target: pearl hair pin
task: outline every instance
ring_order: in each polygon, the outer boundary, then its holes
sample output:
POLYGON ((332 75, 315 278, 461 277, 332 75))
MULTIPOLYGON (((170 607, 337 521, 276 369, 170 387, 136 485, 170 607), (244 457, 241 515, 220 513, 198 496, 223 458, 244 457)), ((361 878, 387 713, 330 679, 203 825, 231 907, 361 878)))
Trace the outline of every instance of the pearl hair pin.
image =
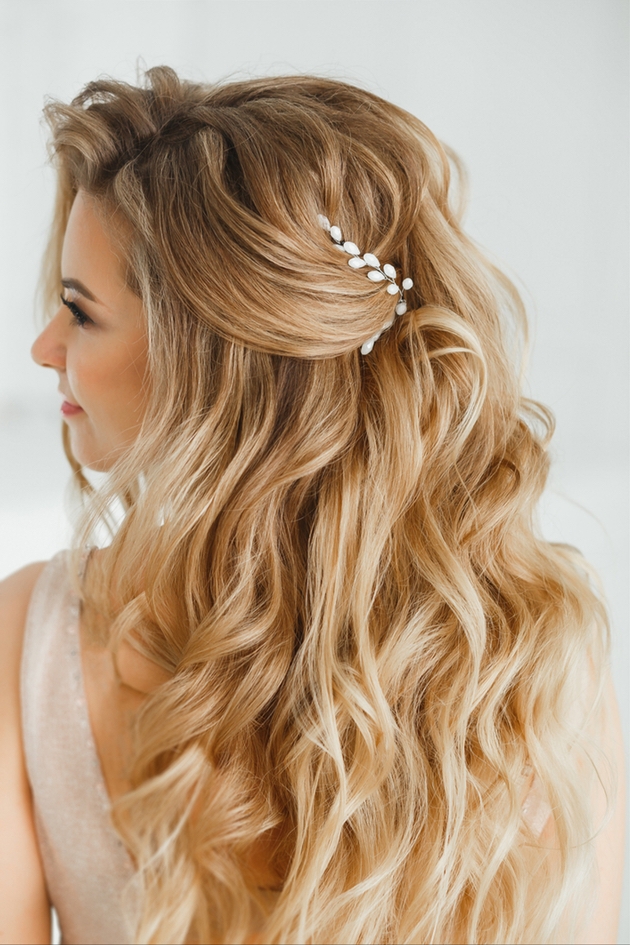
POLYGON ((375 283, 388 282, 386 290, 390 295, 398 295, 398 300, 394 308, 395 315, 374 335, 362 344, 360 351, 364 355, 370 353, 381 334, 393 324, 395 317, 405 314, 408 308, 402 292, 413 288, 413 280, 409 278, 402 279, 402 287, 398 285, 396 270, 393 266, 387 263, 381 266, 380 262, 374 254, 367 252, 362 255, 358 246, 350 241, 344 241, 341 230, 338 226, 330 224, 328 218, 323 215, 318 215, 318 220, 323 229, 327 231, 336 247, 349 255, 348 264, 351 268, 356 270, 367 268, 366 277, 375 283))

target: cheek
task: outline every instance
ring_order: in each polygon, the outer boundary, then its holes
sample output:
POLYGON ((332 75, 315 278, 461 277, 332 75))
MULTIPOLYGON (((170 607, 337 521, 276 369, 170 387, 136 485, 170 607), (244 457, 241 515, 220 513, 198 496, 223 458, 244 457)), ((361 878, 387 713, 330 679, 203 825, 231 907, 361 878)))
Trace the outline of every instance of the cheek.
POLYGON ((143 380, 146 361, 146 351, 143 344, 117 346, 111 351, 100 349, 96 357, 87 352, 67 367, 69 381, 77 400, 87 413, 89 419, 105 433, 114 436, 119 432, 130 433, 142 419, 145 403, 143 380))
POLYGON ((112 386, 106 370, 104 370, 102 365, 91 365, 87 363, 80 363, 68 367, 68 377, 74 393, 81 405, 89 412, 105 399, 112 386))
POLYGON ((82 360, 72 365, 68 365, 68 378, 73 392, 78 402, 92 419, 108 413, 120 398, 120 385, 116 383, 108 365, 101 360, 96 363, 92 363, 88 360, 82 360))

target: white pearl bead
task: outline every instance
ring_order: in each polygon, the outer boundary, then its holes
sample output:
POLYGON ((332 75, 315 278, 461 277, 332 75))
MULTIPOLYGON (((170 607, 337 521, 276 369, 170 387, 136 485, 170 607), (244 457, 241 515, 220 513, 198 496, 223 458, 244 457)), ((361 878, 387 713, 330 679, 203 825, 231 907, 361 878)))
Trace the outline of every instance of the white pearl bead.
POLYGON ((394 267, 390 264, 386 264, 383 266, 383 270, 386 276, 393 279, 396 277, 396 271, 394 267))
POLYGON ((367 273, 367 277, 374 282, 380 282, 385 280, 383 273, 377 270, 372 270, 367 273))
POLYGON ((391 295, 394 295, 399 294, 399 289, 397 285, 395 284, 389 284, 386 291, 391 295))
POLYGON ((375 343, 381 335, 381 330, 375 334, 362 345, 361 352, 365 354, 369 353, 372 349, 375 343))
POLYGON ((412 288, 414 284, 412 279, 410 278, 405 278, 402 283, 402 286, 404 290, 408 290, 412 288))
POLYGON ((342 234, 341 229, 337 226, 331 226, 330 230, 330 234, 332 238, 338 242, 342 242, 342 234))
POLYGON ((406 313, 407 309, 407 304, 405 301, 401 301, 396 305, 395 310, 396 314, 400 316, 406 313))
POLYGON ((358 269, 362 268, 366 266, 365 260, 358 256, 352 256, 348 261, 349 266, 354 269, 358 269))
POLYGON ((360 256, 361 252, 357 245, 350 241, 345 241, 343 245, 344 250, 349 254, 353 256, 360 256))
POLYGON ((331 225, 327 217, 319 213, 318 217, 318 221, 321 227, 326 230, 330 232, 331 225))
POLYGON ((380 263, 377 257, 373 254, 369 253, 365 253, 363 257, 368 265, 375 268, 380 268, 380 263))

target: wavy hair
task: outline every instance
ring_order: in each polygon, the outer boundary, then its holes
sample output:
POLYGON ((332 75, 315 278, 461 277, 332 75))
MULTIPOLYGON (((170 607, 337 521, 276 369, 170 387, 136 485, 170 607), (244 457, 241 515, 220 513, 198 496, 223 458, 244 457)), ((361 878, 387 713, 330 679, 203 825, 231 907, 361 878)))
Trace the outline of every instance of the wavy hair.
POLYGON ((547 477, 551 414, 521 394, 514 340, 524 337, 525 314, 516 289, 463 233, 451 182, 456 158, 413 116, 365 90, 317 76, 277 77, 211 85, 183 81, 168 67, 150 68, 138 87, 106 78, 91 83, 68 105, 52 101, 46 108, 60 187, 44 273, 53 292, 58 293, 61 242, 76 191, 89 193, 124 246, 128 283, 143 301, 148 330, 150 400, 141 434, 99 490, 93 490, 66 446, 87 507, 77 547, 120 501, 125 513, 113 529, 90 602, 107 615, 111 648, 126 640, 170 673, 138 713, 131 790, 114 804, 115 823, 136 864, 141 891, 137 942, 492 943, 566 941, 592 854, 588 779, 576 779, 575 752, 588 739, 572 708, 584 698, 584 665, 596 684, 584 715, 596 707, 609 642, 605 612, 576 551, 542 540, 534 514, 547 477), (358 348, 392 315, 393 297, 347 266, 317 219, 322 212, 350 238, 414 279, 408 309, 363 357, 358 348), (545 844, 522 816, 524 773, 532 764, 553 808, 554 840, 545 844))

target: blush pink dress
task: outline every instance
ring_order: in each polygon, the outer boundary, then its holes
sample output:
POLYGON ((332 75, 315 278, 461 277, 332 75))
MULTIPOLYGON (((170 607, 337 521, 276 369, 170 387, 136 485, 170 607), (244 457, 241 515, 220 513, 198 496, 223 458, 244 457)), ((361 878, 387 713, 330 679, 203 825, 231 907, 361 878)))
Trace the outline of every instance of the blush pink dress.
POLYGON ((60 552, 44 567, 33 592, 25 630, 21 676, 22 724, 26 764, 32 791, 37 834, 49 897, 58 917, 63 942, 72 945, 120 945, 133 942, 135 886, 133 865, 111 822, 109 800, 90 725, 83 680, 79 639, 79 602, 69 577, 67 552, 60 552))

